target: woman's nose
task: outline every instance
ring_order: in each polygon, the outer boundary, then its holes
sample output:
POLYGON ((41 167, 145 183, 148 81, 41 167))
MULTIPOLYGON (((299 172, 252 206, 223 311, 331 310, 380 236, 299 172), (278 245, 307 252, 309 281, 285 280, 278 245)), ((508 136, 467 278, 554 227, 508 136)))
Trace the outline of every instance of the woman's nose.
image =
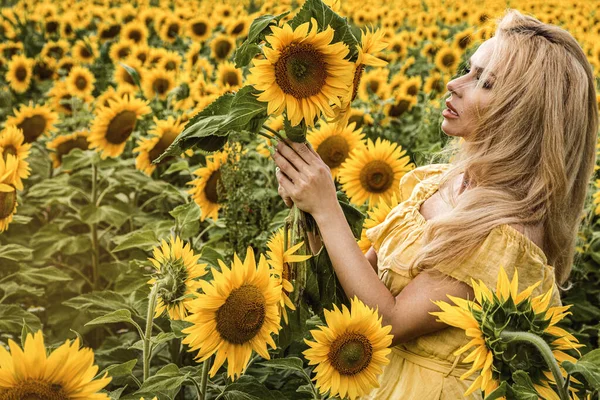
POLYGON ((457 79, 452 80, 447 83, 447 89, 450 93, 455 94, 459 97, 461 97, 461 96, 458 92, 459 86, 461 85, 457 84, 458 77, 457 79))

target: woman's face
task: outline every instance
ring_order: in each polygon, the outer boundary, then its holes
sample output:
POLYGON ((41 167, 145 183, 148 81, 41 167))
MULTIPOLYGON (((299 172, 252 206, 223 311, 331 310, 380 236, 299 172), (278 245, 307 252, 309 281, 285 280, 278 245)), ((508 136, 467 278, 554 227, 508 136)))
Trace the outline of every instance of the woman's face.
POLYGON ((486 67, 494 49, 496 41, 495 37, 483 42, 472 56, 464 74, 451 81, 447 85, 448 91, 452 92, 450 96, 446 101, 446 108, 442 113, 444 119, 441 126, 442 130, 449 136, 457 136, 468 140, 473 132, 478 120, 478 114, 477 109, 481 110, 487 106, 491 99, 491 88, 493 85, 493 76, 489 76, 487 81, 476 87, 482 74, 483 69, 486 67), (452 109, 457 113, 452 113, 452 109))

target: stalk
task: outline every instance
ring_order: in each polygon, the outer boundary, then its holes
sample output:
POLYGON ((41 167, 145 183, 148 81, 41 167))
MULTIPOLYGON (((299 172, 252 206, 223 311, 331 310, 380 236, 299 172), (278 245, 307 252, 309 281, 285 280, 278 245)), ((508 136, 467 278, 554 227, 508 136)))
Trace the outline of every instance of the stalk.
POLYGON ((150 342, 152 335, 152 329, 153 325, 154 313, 156 303, 157 293, 157 286, 155 283, 152 287, 149 297, 148 309, 147 314, 145 333, 143 339, 143 376, 144 382, 148 379, 149 375, 150 365, 150 359, 151 355, 150 348, 150 342))
POLYGON ((201 379, 201 400, 205 400, 206 398, 206 393, 208 381, 208 374, 210 369, 211 357, 210 357, 204 361, 203 364, 201 379))
MULTIPOLYGON (((95 221, 91 226, 92 245, 93 249, 92 260, 92 281, 93 285, 92 289, 96 291, 99 277, 99 244, 98 237, 97 224, 95 221)), ((97 195, 98 197, 97 188, 97 165, 94 163, 92 163, 92 178, 91 201, 91 205, 97 206, 97 195)))
POLYGON ((505 330, 500 333, 500 337, 506 341, 511 342, 525 342, 534 345, 540 352, 540 353, 553 374, 558 389, 558 393, 561 400, 570 400, 568 392, 568 385, 566 385, 559 366, 549 346, 543 339, 536 335, 528 332, 514 331, 507 331, 505 330))

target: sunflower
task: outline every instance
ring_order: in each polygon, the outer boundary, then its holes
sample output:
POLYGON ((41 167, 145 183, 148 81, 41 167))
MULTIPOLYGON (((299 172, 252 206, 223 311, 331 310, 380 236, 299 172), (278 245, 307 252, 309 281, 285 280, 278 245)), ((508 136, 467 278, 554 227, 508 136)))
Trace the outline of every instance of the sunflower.
MULTIPOLYGON (((159 120, 155 117, 155 127, 149 131, 149 136, 138 141, 137 147, 133 149, 133 153, 138 153, 135 163, 137 169, 150 176, 157 166, 151 163, 165 151, 182 131, 185 125, 178 119, 176 120, 170 115, 167 120, 159 120)), ((164 158, 161 163, 166 160, 164 158)))
POLYGON ((422 79, 419 75, 408 79, 401 84, 399 88, 400 93, 407 96, 416 97, 421 87, 422 83, 422 79))
POLYGON ((182 58, 177 52, 171 51, 167 51, 165 54, 157 64, 157 67, 161 68, 167 71, 176 73, 179 70, 182 63, 182 58))
POLYGON ((17 177, 19 161, 18 161, 17 157, 11 154, 0 154, 0 232, 5 231, 12 220, 17 207, 17 193, 14 184, 17 177))
POLYGON ((407 43, 405 35, 395 35, 390 41, 388 49, 391 54, 391 60, 395 61, 399 59, 401 60, 405 58, 408 54, 408 47, 409 43, 407 43))
POLYGON ((227 162, 229 153, 226 149, 212 154, 206 157, 206 167, 202 167, 194 171, 194 175, 199 177, 187 183, 195 186, 188 191, 201 210, 201 221, 210 218, 214 220, 218 220, 218 212, 221 206, 222 201, 220 192, 221 190, 221 166, 227 162))
POLYGON ((206 40, 210 36, 212 32, 212 25, 209 19, 201 16, 192 19, 187 22, 187 32, 190 38, 194 41, 198 42, 202 42, 206 40))
POLYGON ((34 105, 31 101, 28 106, 23 104, 17 111, 13 110, 14 116, 7 117, 6 126, 13 125, 22 130, 26 144, 36 141, 38 137, 49 134, 55 126, 53 126, 58 120, 58 115, 47 106, 43 105, 34 105))
POLYGON ((120 32, 120 38, 125 41, 132 42, 139 45, 140 44, 146 43, 148 36, 148 30, 145 25, 141 22, 137 21, 133 21, 126 23, 122 28, 120 32))
POLYGON ((84 150, 88 150, 88 143, 87 138, 89 135, 89 131, 85 130, 81 130, 70 134, 65 134, 59 135, 51 141, 46 144, 47 149, 53 150, 50 154, 53 164, 53 168, 57 168, 61 166, 62 162, 62 157, 70 153, 70 151, 76 148, 84 150))
POLYGON ((131 50, 135 45, 135 43, 131 41, 121 40, 121 41, 113 43, 110 48, 109 53, 110 58, 115 65, 120 61, 126 60, 131 54, 131 50))
POLYGON ((205 79, 199 74, 194 81, 190 85, 190 90, 192 97, 195 101, 200 102, 207 96, 210 96, 218 94, 219 90, 217 86, 211 83, 207 83, 205 79))
POLYGON ((434 96, 441 94, 445 92, 447 80, 438 72, 432 72, 426 80, 423 88, 424 92, 430 94, 434 96))
POLYGON ((334 303, 334 311, 325 310, 326 326, 318 326, 319 330, 310 330, 314 341, 304 340, 310 348, 303 352, 310 365, 317 365, 314 370, 315 374, 316 386, 322 394, 328 392, 331 397, 338 395, 342 398, 348 397, 353 400, 358 397, 368 394, 372 388, 380 387, 377 378, 382 371, 382 367, 390 363, 387 356, 391 351, 390 347, 393 336, 389 334, 392 328, 390 325, 382 326, 382 317, 378 317, 378 312, 368 307, 356 297, 351 300, 350 311, 344 304, 341 311, 334 303))
POLYGON ((25 160, 28 158, 31 144, 27 143, 24 143, 24 137, 21 129, 19 129, 13 125, 7 125, 5 129, 0 132, 0 153, 6 163, 8 155, 14 155, 17 159, 18 165, 13 184, 19 190, 23 190, 23 186, 22 179, 28 179, 30 172, 29 163, 25 160))
POLYGON ((33 70, 34 62, 33 60, 21 55, 14 55, 7 64, 8 70, 6 74, 6 79, 9 83, 11 88, 17 93, 24 93, 28 88, 30 84, 33 70))
POLYGON ((38 58, 35 62, 33 69, 33 76, 36 81, 41 82, 50 80, 54 78, 56 70, 56 61, 53 59, 47 59, 49 58, 44 59, 38 58))
POLYGON ((393 98, 393 102, 387 103, 384 107, 384 113, 386 117, 382 122, 383 125, 387 125, 393 120, 399 118, 414 107, 418 101, 416 96, 412 96, 401 93, 397 93, 393 98))
POLYGON ((137 86, 133 78, 123 64, 129 67, 134 69, 138 74, 141 84, 143 81, 143 77, 145 76, 144 69, 141 62, 136 58, 131 56, 122 62, 120 62, 115 66, 113 79, 117 84, 119 88, 123 88, 132 89, 134 92, 138 90, 137 86))
POLYGON ((232 62, 224 61, 217 66, 217 76, 216 80, 218 85, 224 90, 228 91, 235 90, 241 87, 243 83, 242 71, 236 68, 232 62))
POLYGON ((301 262, 309 259, 312 255, 293 255, 303 246, 304 242, 301 242, 291 247, 286 250, 284 240, 284 228, 281 228, 273 235, 267 244, 269 250, 267 252, 268 262, 271 267, 271 274, 277 278, 277 281, 282 287, 280 303, 280 310, 286 324, 288 323, 288 317, 286 307, 295 311, 295 307, 288 295, 294 290, 292 282, 290 263, 301 262))
MULTIPOLYGON (((512 371, 529 366, 526 372, 532 380, 535 388, 543 399, 560 400, 550 387, 554 380, 545 362, 539 356, 537 349, 517 343, 508 343, 500 337, 502 330, 526 330, 539 336, 548 342, 557 361, 574 360, 564 350, 577 349, 583 345, 578 343, 575 337, 563 329, 555 325, 571 312, 566 312, 571 306, 549 307, 552 296, 553 286, 547 292, 532 298, 533 290, 537 288, 541 282, 535 283, 518 294, 518 273, 516 269, 511 282, 501 265, 499 272, 495 294, 481 281, 470 280, 475 294, 474 302, 448 295, 454 306, 442 301, 431 301, 443 311, 429 313, 438 317, 438 321, 465 330, 470 340, 467 344, 454 352, 457 357, 472 348, 477 347, 463 360, 463 364, 473 362, 472 368, 459 378, 464 380, 480 369, 480 373, 465 393, 465 397, 479 389, 487 394, 496 389, 501 381, 512 381, 512 371)), ((568 375, 561 366, 563 375, 568 375)))
POLYGON ((243 15, 237 18, 229 20, 227 24, 226 29, 227 33, 235 37, 240 37, 242 38, 247 36, 249 29, 250 25, 250 21, 248 17, 243 15))
POLYGON ((270 276, 268 263, 262 254, 257 264, 253 249, 249 246, 243 263, 235 253, 231 269, 218 259, 221 272, 212 268, 213 282, 201 281, 202 293, 190 303, 190 314, 185 320, 194 324, 181 331, 187 335, 181 342, 190 346, 190 351, 198 351, 196 358, 200 363, 216 353, 215 360, 209 373, 212 378, 227 359, 227 375, 233 379, 242 374, 254 349, 264 359, 270 359, 267 344, 272 348, 277 348, 271 334, 278 333, 280 326, 279 304, 281 297, 281 286, 274 277, 270 276))
POLYGON ((207 264, 198 264, 200 255, 195 255, 188 242, 184 245, 180 238, 171 236, 168 243, 163 239, 160 246, 153 247, 153 257, 148 259, 156 269, 155 275, 148 283, 152 285, 157 284, 157 303, 154 318, 160 317, 166 309, 171 320, 182 320, 187 316, 190 308, 190 303, 196 295, 201 285, 197 279, 207 274, 206 268, 207 264))
POLYGON ((160 29, 158 30, 159 36, 163 41, 170 43, 174 43, 176 39, 182 35, 183 31, 182 21, 174 17, 168 16, 160 25, 160 29))
POLYGON ((145 73, 143 79, 142 87, 144 91, 144 95, 149 99, 153 99, 157 96, 160 100, 164 100, 167 98, 168 94, 175 86, 176 82, 174 73, 161 69, 155 69, 145 73))
POLYGON ((361 237, 357 243, 365 255, 372 245, 372 244, 366 235, 366 230, 383 222, 392 209, 398 205, 399 201, 396 193, 394 193, 389 203, 384 200, 380 201, 377 205, 367 212, 368 218, 364 221, 361 234, 361 237))
POLYGON ((455 48, 451 47, 443 47, 435 54, 435 64, 438 69, 442 72, 452 75, 455 73, 460 61, 460 53, 455 48))
POLYGON ((139 61, 141 61, 140 62, 142 66, 146 64, 146 61, 150 58, 151 48, 146 44, 140 44, 133 47, 130 55, 127 60, 128 63, 133 58, 139 61))
POLYGON ((389 70, 386 68, 378 68, 365 73, 358 86, 358 97, 365 102, 369 100, 372 95, 374 95, 381 99, 385 98, 389 87, 387 82, 388 80, 389 70))
POLYGON ((74 66, 69 74, 66 79, 66 86, 70 93, 75 96, 79 97, 84 98, 91 95, 93 91, 94 87, 95 79, 94 75, 86 68, 81 66, 74 66))
POLYGON ((41 58, 51 58, 57 61, 64 57, 68 53, 71 46, 68 41, 64 40, 60 40, 56 41, 50 41, 45 43, 41 51, 41 58))
POLYGON ((358 108, 351 108, 349 112, 348 124, 352 123, 356 123, 356 129, 361 128, 364 126, 373 126, 374 120, 370 113, 358 108))
POLYGON ((152 111, 145 101, 125 96, 126 97, 114 100, 109 100, 110 106, 98 109, 88 138, 90 148, 100 152, 103 159, 107 157, 117 157, 123 152, 127 140, 135 128, 136 122, 140 117, 152 111))
POLYGON ((80 349, 79 337, 73 341, 67 341, 47 356, 42 332, 38 330, 35 334, 27 333, 24 348, 20 348, 13 340, 8 339, 10 352, 0 346, 0 398, 7 400, 36 399, 51 399, 62 400, 75 399, 98 400, 109 400, 108 394, 97 392, 105 387, 111 380, 106 372, 103 377, 93 380, 98 371, 98 366, 94 365, 94 354, 91 348, 80 349))
POLYGON ((68 76, 68 75, 77 63, 75 59, 69 56, 65 56, 61 60, 57 62, 56 67, 58 74, 64 76, 68 76))
POLYGON ((219 62, 229 59, 235 48, 235 40, 228 35, 220 34, 213 39, 210 44, 211 48, 211 57, 219 62))
POLYGON ((156 67, 161 60, 165 57, 168 52, 165 48, 157 48, 151 47, 149 55, 148 60, 146 64, 146 67, 152 68, 156 67))
POLYGON ((401 146, 378 137, 374 144, 369 138, 365 148, 351 153, 349 159, 341 166, 338 177, 343 189, 349 197, 352 203, 359 206, 368 201, 370 207, 375 206, 381 200, 390 201, 394 193, 399 194, 399 181, 404 174, 416 167, 410 161, 409 156, 403 156, 407 153, 401 146))
POLYGON ((364 147, 363 139, 364 135, 361 128, 355 130, 356 123, 352 123, 341 129, 338 124, 322 122, 320 128, 309 131, 307 136, 307 140, 312 146, 330 169, 333 178, 336 179, 339 172, 339 168, 348 157, 352 150, 358 150, 364 147))
POLYGON ((475 29, 471 27, 455 34, 453 42, 454 47, 459 49, 464 52, 474 43, 474 33, 475 29))
POLYGON ((121 24, 119 22, 111 21, 108 21, 99 23, 97 30, 100 41, 102 43, 106 42, 119 36, 121 28, 121 24))
POLYGON ((273 35, 267 36, 266 41, 272 46, 263 48, 266 60, 253 59, 254 67, 250 69, 251 73, 247 80, 257 89, 263 91, 257 99, 268 103, 267 114, 278 115, 285 111, 292 126, 297 126, 303 119, 308 126, 313 126, 315 119, 323 113, 329 118, 334 118, 336 114, 330 104, 342 108, 342 99, 346 97, 353 80, 353 64, 344 59, 350 50, 341 42, 330 44, 333 39, 334 31, 330 26, 323 32, 317 32, 317 23, 313 18, 310 32, 308 22, 300 25, 294 31, 288 23, 281 27, 271 27, 273 35))

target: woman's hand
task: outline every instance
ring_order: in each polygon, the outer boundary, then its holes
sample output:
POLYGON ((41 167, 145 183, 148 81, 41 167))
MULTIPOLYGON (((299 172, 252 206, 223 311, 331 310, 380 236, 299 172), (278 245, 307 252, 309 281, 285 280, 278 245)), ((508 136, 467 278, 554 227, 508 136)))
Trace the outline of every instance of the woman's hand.
POLYGON ((307 145, 291 142, 292 148, 283 142, 279 142, 272 157, 279 168, 277 175, 279 186, 278 192, 288 207, 294 204, 301 210, 311 214, 316 220, 319 215, 327 213, 339 206, 337 198, 335 185, 329 168, 315 151, 307 145))

